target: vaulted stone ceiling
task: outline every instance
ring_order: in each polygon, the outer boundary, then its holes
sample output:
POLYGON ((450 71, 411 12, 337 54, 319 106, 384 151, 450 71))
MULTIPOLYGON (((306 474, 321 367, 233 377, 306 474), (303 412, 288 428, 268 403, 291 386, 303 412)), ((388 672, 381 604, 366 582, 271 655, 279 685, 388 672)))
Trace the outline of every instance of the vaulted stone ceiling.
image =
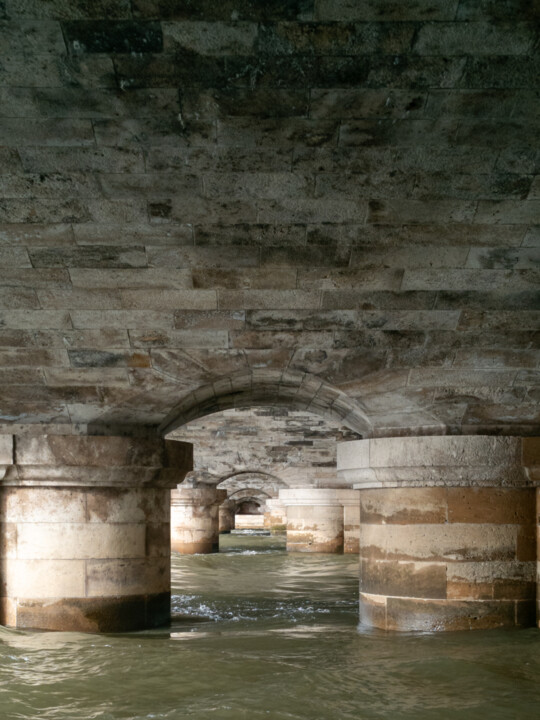
MULTIPOLYGON (((236 475, 241 487, 250 473, 265 473, 268 477, 265 484, 270 484, 275 477, 285 485, 336 484, 336 442, 358 439, 358 435, 344 427, 336 427, 315 414, 289 410, 285 408, 257 408, 225 410, 188 423, 169 435, 171 439, 176 439, 194 444, 194 473, 209 472, 216 480, 236 475)), ((220 487, 235 487, 232 483, 220 487)))
POLYGON ((104 0, 0 0, 0 360, 0 411, 4 430, 45 422, 57 431, 103 432, 136 426, 174 428, 176 415, 188 419, 236 405, 275 404, 327 414, 366 436, 417 433, 538 433, 538 305, 540 203, 538 2, 531 0, 104 0))

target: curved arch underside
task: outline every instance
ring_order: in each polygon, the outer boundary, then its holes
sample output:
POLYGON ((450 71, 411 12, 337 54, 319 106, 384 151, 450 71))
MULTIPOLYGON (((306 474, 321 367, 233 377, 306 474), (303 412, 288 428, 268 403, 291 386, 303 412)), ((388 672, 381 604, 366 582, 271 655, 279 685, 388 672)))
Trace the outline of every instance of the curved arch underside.
POLYGON ((315 376, 304 373, 284 372, 265 370, 239 374, 208 384, 185 396, 164 420, 159 429, 165 435, 198 418, 232 408, 245 408, 255 406, 283 406, 296 410, 304 410, 321 416, 353 430, 362 436, 368 435, 371 425, 369 420, 359 404, 349 398, 346 394, 315 376))

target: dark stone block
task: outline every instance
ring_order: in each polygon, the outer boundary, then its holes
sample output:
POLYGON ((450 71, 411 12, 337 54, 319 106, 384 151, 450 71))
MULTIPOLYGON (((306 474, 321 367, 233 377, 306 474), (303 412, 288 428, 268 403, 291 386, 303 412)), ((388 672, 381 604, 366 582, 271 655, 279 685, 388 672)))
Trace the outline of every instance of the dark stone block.
POLYGON ((360 569, 360 588, 362 592, 370 594, 424 598, 446 598, 446 563, 402 563, 379 561, 372 562, 362 559, 360 569))
POLYGON ((292 90, 265 88, 245 89, 232 88, 228 90, 216 91, 214 97, 220 107, 222 114, 232 116, 255 116, 259 118, 266 118, 300 116, 307 115, 309 104, 309 90, 292 90))
POLYGON ((62 23, 65 38, 67 42, 75 52, 102 53, 138 53, 161 52, 163 48, 163 38, 160 22, 145 22, 96 20, 94 21, 74 21, 62 23))
POLYGON ((516 601, 516 625, 520 627, 534 627, 536 624, 537 613, 536 608, 537 601, 533 600, 516 601))
POLYGON ((186 20, 201 20, 205 21, 220 20, 230 21, 231 18, 243 21, 249 20, 264 21, 279 19, 284 20, 292 20, 311 17, 313 13, 314 0, 176 0, 133 0, 132 4, 134 16, 140 18, 152 18, 186 20))
POLYGON ((364 84, 368 76, 370 67, 368 59, 362 56, 329 56, 319 58, 317 73, 315 80, 315 85, 319 87, 354 87, 364 84))
POLYGON ((500 56, 476 58, 468 58, 460 86, 466 88, 523 88, 532 90, 540 87, 540 54, 527 56, 500 56))
POLYGON ((416 631, 489 629, 500 627, 512 627, 516 625, 514 601, 456 601, 418 600, 402 598, 388 598, 387 605, 387 630, 416 631))
MULTIPOLYGON (((280 56, 270 55, 260 55, 255 57, 239 57, 227 58, 227 82, 232 85, 244 85, 248 87, 296 88, 302 88, 320 85, 320 71, 317 58, 307 55, 280 56)), ((355 61, 354 57, 346 60, 355 61)))
POLYGON ((487 19, 495 21, 509 21, 514 22, 531 20, 534 23, 538 21, 540 7, 537 0, 461 0, 458 9, 456 16, 456 21, 481 21, 487 19))
POLYGON ((137 246, 109 246, 98 245, 89 246, 58 248, 36 248, 29 251, 34 268, 76 267, 83 268, 116 268, 147 267, 146 255, 144 249, 137 246))
POLYGON ((261 249, 261 265, 276 265, 290 267, 323 267, 327 268, 332 267, 347 267, 349 260, 349 254, 346 248, 322 246, 313 245, 309 247, 270 247, 261 249))
POLYGON ((112 367, 125 366, 126 362, 124 353, 92 350, 78 350, 76 351, 68 351, 71 363, 73 367, 112 367))
POLYGON ((171 593, 159 593, 161 594, 147 596, 146 607, 146 628, 161 627, 169 624, 171 617, 171 593))
POLYGON ((170 594, 162 593, 155 596, 131 596, 108 598, 69 598, 53 602, 41 600, 20 600, 17 609, 17 627, 21 628, 64 631, 97 632, 128 632, 168 624, 170 617, 170 594), (164 607, 168 598, 167 613, 164 607))
MULTIPOLYGON (((469 290, 461 292, 440 291, 437 297, 436 310, 459 310, 464 309, 484 311, 491 310, 513 311, 526 310, 540 310, 540 292, 525 292, 502 294, 469 290)), ((493 250, 490 254, 494 257, 499 257, 504 251, 493 250)), ((486 259, 486 268, 500 265, 491 264, 486 259)))
POLYGON ((404 52, 408 47, 416 25, 409 23, 345 23, 341 22, 319 23, 286 23, 261 25, 258 32, 257 48, 260 53, 282 55, 305 54, 333 56, 368 55, 376 52, 391 53, 404 52))
POLYGON ((417 88, 451 88, 457 86, 461 77, 465 60, 461 58, 448 58, 437 56, 433 57, 405 55, 386 55, 372 59, 368 80, 368 87, 417 88))
POLYGON ((223 87, 226 83, 225 61, 221 58, 207 57, 193 52, 182 50, 172 54, 153 54, 121 56, 115 56, 114 64, 119 83, 124 87, 131 88, 140 88, 149 87, 153 88, 179 86, 183 88, 208 88, 223 87))

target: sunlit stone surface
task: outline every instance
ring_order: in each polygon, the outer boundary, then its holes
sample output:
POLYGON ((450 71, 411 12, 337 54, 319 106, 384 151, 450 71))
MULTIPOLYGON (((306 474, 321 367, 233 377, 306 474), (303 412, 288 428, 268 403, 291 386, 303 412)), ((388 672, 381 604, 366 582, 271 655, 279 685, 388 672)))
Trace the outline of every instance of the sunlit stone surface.
POLYGON ((20 628, 114 632, 165 625, 170 619, 170 533, 169 500, 170 490, 192 467, 192 447, 187 444, 158 439, 148 440, 119 437, 89 437, 44 435, 30 438, 9 436, 3 438, 3 444, 12 443, 12 456, 0 489, 2 586, 1 607, 3 624, 20 628))
POLYGON ((510 626, 529 626, 535 623, 537 532, 535 487, 540 480, 539 438, 461 437, 395 438, 357 441, 340 446, 338 450, 338 475, 357 481, 360 497, 360 620, 363 624, 389 630, 445 630, 510 626))

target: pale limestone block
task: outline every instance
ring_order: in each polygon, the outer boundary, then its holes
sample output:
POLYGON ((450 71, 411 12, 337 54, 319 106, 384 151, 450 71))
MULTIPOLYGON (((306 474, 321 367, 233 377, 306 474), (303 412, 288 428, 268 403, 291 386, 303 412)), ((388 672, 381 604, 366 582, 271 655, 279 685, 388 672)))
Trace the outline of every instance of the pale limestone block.
POLYGON ((191 310, 208 310, 217 309, 217 295, 215 290, 204 290, 200 289, 188 290, 148 290, 141 289, 137 290, 120 290, 122 305, 127 310, 139 310, 146 308, 153 310, 169 310, 173 307, 176 311, 180 309, 191 310))
POLYGON ((21 559, 5 559, 4 564, 4 574, 6 593, 9 597, 20 598, 60 598, 85 597, 85 560, 45 559, 41 560, 21 559))
POLYGON ((338 472, 356 468, 363 468, 368 469, 370 466, 370 439, 339 443, 337 445, 337 462, 338 472))
POLYGON ((455 523, 444 525, 425 524, 405 525, 380 525, 362 524, 360 534, 360 547, 365 551, 387 559, 443 560, 452 561, 497 561, 502 560, 511 561, 516 559, 516 543, 519 530, 517 526, 504 525, 470 524, 455 523))
POLYGON ((156 488, 133 488, 122 490, 101 489, 95 488, 88 494, 87 505, 87 522, 92 523, 146 523, 169 522, 168 495, 166 491, 156 488))
POLYGON ((122 368, 105 368, 93 369, 89 368, 82 370, 71 368, 62 369, 48 368, 45 372, 46 384, 52 387, 73 386, 91 386, 98 385, 104 387, 129 387, 129 376, 127 370, 122 368))
POLYGON ((22 523, 18 526, 17 543, 18 557, 22 559, 39 559, 46 560, 50 558, 61 559, 126 558, 145 558, 146 527, 142 524, 114 523, 103 524, 87 523, 22 523))
POLYGON ((3 491, 2 502, 0 506, 0 519, 4 522, 23 523, 62 523, 67 520, 73 523, 81 523, 85 521, 86 511, 86 495, 84 491, 69 489, 41 488, 40 489, 19 487, 21 488, 10 488, 3 491))
POLYGON ((438 466, 442 468, 460 465, 471 467, 486 465, 511 465, 520 464, 521 452, 521 438, 509 437, 462 436, 455 437, 442 436, 395 438, 374 438, 370 440, 370 467, 429 466, 438 466))
POLYGON ((235 529, 264 529, 264 515, 252 514, 241 515, 240 513, 235 516, 235 529))
POLYGON ((17 558, 17 523, 2 522, 1 526, 0 543, 0 558, 17 558))
POLYGON ((0 435, 0 465, 11 465, 13 462, 13 435, 4 434, 6 435, 0 435))
POLYGON ((106 328, 131 329, 136 330, 141 327, 152 327, 158 329, 172 329, 174 321, 173 311, 169 308, 170 312, 134 310, 87 311, 79 310, 71 312, 70 315, 73 323, 73 327, 82 329, 108 327, 106 328))
POLYGON ((12 310, 8 311, 0 312, 0 321, 3 328, 25 329, 34 330, 38 328, 41 330, 52 329, 68 330, 73 327, 69 312, 62 310, 35 310, 30 313, 26 310, 12 310))

